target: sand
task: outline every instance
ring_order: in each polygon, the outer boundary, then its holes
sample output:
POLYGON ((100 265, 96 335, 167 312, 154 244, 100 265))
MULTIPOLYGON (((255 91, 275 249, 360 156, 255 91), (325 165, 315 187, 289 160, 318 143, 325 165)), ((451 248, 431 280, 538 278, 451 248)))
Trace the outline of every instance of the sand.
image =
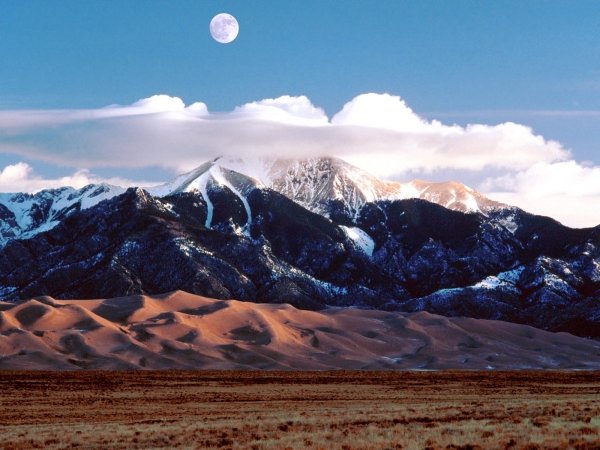
POLYGON ((600 342, 581 338, 565 333, 551 333, 523 325, 467 318, 448 318, 423 312, 405 313, 352 309, 333 309, 318 312, 299 310, 289 305, 257 304, 232 300, 215 300, 178 291, 160 296, 135 296, 103 300, 56 300, 49 297, 40 297, 13 305, 2 304, 0 310, 0 369, 31 370, 104 369, 180 369, 235 370, 260 369, 276 370, 397 369, 443 370, 448 369, 600 369, 600 342))

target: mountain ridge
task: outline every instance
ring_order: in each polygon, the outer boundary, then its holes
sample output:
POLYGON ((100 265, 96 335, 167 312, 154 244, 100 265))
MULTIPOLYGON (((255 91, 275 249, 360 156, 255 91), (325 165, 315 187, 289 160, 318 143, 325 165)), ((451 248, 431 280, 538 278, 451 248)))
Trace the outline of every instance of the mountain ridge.
MULTIPOLYGON (((143 188, 153 196, 163 197, 195 189, 204 194, 202 198, 207 199, 207 184, 223 184, 236 193, 246 207, 245 195, 254 187, 267 187, 273 189, 312 211, 328 217, 339 212, 341 208, 346 214, 355 215, 363 204, 377 200, 419 198, 462 212, 479 212, 485 214, 494 209, 503 209, 509 206, 491 200, 459 182, 449 182, 435 183, 419 180, 403 183, 383 181, 356 167, 337 158, 311 158, 303 160, 281 159, 248 159, 219 157, 205 163, 193 170, 157 186, 143 188)), ((125 193, 125 188, 104 183, 88 185, 80 189, 68 187, 42 190, 34 194, 18 193, 0 194, 0 247, 12 239, 27 239, 52 228, 64 217, 74 212, 94 206, 101 201, 125 193)))
POLYGON ((92 207, 102 201, 124 193, 126 189, 121 187, 104 183, 99 184, 90 184, 78 189, 67 187, 43 190, 33 194, 23 193, 0 193, 0 247, 13 239, 25 239, 30 238, 41 232, 49 230, 55 226, 64 218, 73 212, 92 207))
POLYGON ((330 201, 341 201, 349 211, 355 212, 365 203, 380 200, 398 200, 412 198, 420 198, 445 207, 463 212, 476 212, 485 213, 493 209, 509 207, 506 205, 489 199, 465 185, 456 181, 442 182, 430 182, 422 180, 415 180, 404 183, 381 180, 365 171, 338 158, 328 157, 301 159, 251 159, 218 157, 181 176, 170 182, 148 190, 154 195, 163 196, 193 188, 195 180, 200 180, 207 172, 211 173, 215 170, 234 172, 245 178, 245 184, 257 187, 267 187, 285 195, 310 210, 327 216, 330 212, 328 205, 330 201))

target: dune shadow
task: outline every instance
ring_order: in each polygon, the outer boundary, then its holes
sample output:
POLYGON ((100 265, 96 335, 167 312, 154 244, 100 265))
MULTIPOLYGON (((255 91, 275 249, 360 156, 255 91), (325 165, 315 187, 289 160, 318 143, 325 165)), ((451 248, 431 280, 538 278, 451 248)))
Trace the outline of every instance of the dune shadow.
POLYGON ((234 340, 239 340, 244 341, 251 344, 258 345, 267 345, 271 343, 272 338, 270 332, 267 330, 261 330, 251 325, 241 327, 231 330, 229 333, 234 340))
POLYGON ((128 317, 132 315, 135 311, 144 307, 144 297, 140 295, 136 295, 136 296, 116 298, 105 300, 96 308, 92 311, 96 314, 110 321, 124 323, 128 317))
POLYGON ((199 337, 199 332, 196 330, 190 330, 189 332, 182 336, 176 339, 178 341, 184 343, 191 343, 196 339, 199 337))
POLYGON ((196 308, 190 309, 186 309, 179 311, 182 313, 199 316, 208 315, 229 307, 228 303, 225 301, 218 301, 207 305, 196 308))
POLYGON ((29 326, 33 324, 38 320, 48 313, 52 309, 48 306, 43 304, 33 304, 22 309, 15 314, 15 318, 24 326, 29 326))

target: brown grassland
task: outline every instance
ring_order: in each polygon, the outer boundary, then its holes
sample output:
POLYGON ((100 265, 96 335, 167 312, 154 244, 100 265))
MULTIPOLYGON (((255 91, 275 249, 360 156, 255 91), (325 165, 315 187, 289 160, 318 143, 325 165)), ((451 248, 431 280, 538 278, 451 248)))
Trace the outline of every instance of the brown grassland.
POLYGON ((514 449, 555 448, 600 449, 600 374, 596 372, 374 372, 341 371, 329 372, 284 372, 240 371, 208 372, 199 371, 63 372, 0 372, 0 449, 56 448, 149 448, 338 449, 508 448, 514 449))

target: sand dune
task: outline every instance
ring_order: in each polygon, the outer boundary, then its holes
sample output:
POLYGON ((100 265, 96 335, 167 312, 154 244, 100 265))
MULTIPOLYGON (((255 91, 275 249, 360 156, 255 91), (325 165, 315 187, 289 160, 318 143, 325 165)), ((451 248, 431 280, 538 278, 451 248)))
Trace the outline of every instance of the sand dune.
POLYGON ((289 305, 257 304, 244 302, 215 300, 179 291, 161 296, 135 296, 104 300, 56 300, 49 297, 40 297, 14 305, 0 304, 0 369, 166 369, 170 368, 209 369, 291 369, 314 370, 339 369, 497 369, 564 368, 600 369, 600 342, 583 339, 566 333, 550 333, 527 326, 503 322, 461 318, 448 318, 423 312, 409 314, 404 313, 351 309, 335 309, 319 312, 298 310, 289 305))

